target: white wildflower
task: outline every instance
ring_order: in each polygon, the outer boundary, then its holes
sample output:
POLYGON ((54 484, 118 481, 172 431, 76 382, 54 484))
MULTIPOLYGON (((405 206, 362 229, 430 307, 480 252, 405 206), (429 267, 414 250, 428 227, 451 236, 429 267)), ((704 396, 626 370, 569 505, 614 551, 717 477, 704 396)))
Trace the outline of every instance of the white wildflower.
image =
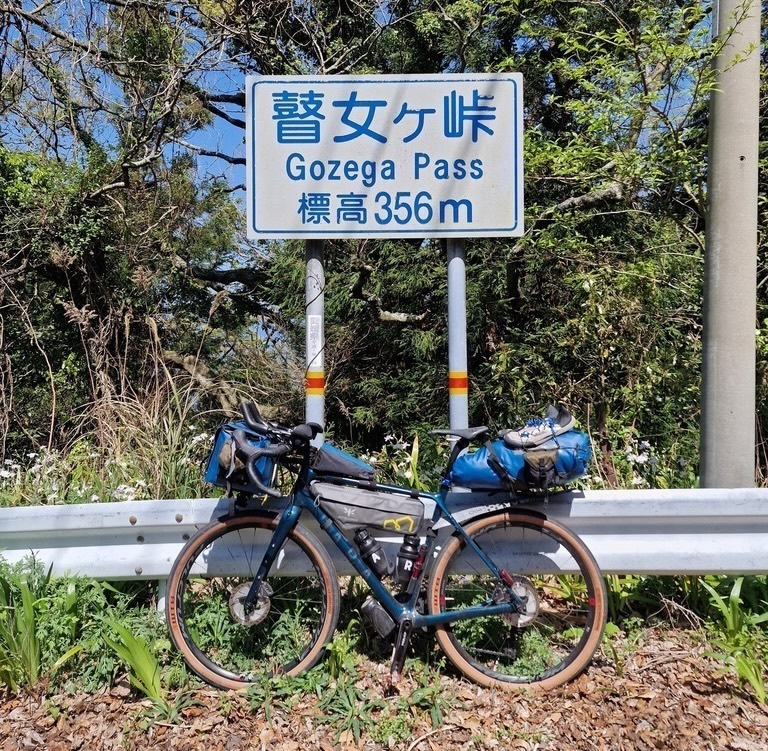
POLYGON ((113 499, 119 501, 131 501, 135 500, 136 490, 134 487, 124 484, 120 484, 113 492, 113 499))

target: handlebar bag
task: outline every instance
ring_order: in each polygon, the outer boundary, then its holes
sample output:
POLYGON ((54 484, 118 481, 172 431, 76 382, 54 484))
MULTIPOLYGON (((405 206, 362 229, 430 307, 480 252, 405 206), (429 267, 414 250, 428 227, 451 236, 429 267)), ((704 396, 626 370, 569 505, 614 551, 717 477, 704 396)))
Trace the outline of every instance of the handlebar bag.
POLYGON ((387 530, 400 535, 418 533, 425 515, 424 504, 421 500, 407 495, 378 490, 370 490, 351 486, 334 484, 329 482, 313 482, 310 487, 310 491, 320 506, 336 523, 342 531, 352 531, 362 528, 371 528, 387 530))
MULTIPOLYGON (((538 489, 566 484, 584 475, 591 456, 590 438, 582 431, 570 430, 531 448, 525 449, 510 448, 502 439, 492 442, 493 451, 517 490, 538 489)), ((471 453, 465 453, 457 458, 451 471, 451 481, 453 485, 474 489, 504 489, 502 479, 489 463, 490 452, 486 446, 471 453)))
MULTIPOLYGON (((253 432, 243 421, 221 424, 214 437, 213 446, 207 465, 204 477, 205 481, 214 485, 257 495, 264 495, 250 481, 246 473, 244 460, 238 454, 234 432, 241 429, 244 433, 246 441, 252 446, 262 448, 271 445, 268 436, 253 432)), ((276 464, 274 458, 265 456, 258 459, 255 466, 261 482, 266 486, 270 487, 274 485, 276 464)))

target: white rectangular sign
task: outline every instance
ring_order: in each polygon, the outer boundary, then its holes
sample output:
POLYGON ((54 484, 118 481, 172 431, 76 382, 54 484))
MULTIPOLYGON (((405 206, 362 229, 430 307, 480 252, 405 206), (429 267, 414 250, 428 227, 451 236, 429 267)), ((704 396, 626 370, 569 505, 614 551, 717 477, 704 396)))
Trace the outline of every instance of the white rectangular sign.
POLYGON ((380 237, 431 237, 518 236, 523 235, 522 154, 522 75, 516 74, 456 74, 413 76, 248 76, 246 83, 247 117, 247 186, 248 236, 253 239, 380 237))

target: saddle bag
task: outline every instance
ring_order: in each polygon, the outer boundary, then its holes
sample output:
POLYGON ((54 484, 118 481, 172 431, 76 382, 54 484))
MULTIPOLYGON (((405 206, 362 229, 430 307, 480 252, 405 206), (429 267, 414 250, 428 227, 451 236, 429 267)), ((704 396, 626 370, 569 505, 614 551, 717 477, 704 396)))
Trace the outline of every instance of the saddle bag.
MULTIPOLYGON (((256 495, 264 495, 261 491, 252 485, 245 470, 243 455, 238 453, 238 445, 235 432, 240 440, 245 440, 250 446, 262 448, 269 446, 271 442, 267 436, 254 432, 243 422, 234 422, 221 425, 214 436, 213 447, 207 465, 204 477, 205 481, 214 485, 256 495)), ((258 459, 255 466, 261 482, 266 486, 270 487, 274 485, 276 464, 274 458, 265 456, 258 459)))
POLYGON ((575 430, 569 430, 529 448, 513 448, 503 440, 497 440, 471 453, 462 454, 455 462, 451 474, 451 484, 472 489, 503 490, 511 483, 513 489, 523 491, 564 485, 585 475, 591 455, 590 439, 585 433, 575 430))
POLYGON ((424 518, 424 505, 421 500, 402 494, 323 482, 312 482, 310 490, 319 506, 333 519, 342 531, 352 531, 362 528, 372 528, 390 531, 399 535, 418 534, 424 518))

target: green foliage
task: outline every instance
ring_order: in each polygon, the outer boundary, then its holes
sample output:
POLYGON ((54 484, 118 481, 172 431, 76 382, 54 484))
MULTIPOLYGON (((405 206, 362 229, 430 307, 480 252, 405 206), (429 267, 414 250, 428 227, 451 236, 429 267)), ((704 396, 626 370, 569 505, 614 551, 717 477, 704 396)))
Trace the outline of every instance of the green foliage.
POLYGON ((446 687, 442 684, 439 676, 435 675, 427 685, 422 685, 409 695, 408 702, 411 707, 420 709, 428 713, 433 728, 437 728, 444 724, 446 717, 450 712, 452 706, 451 699, 446 694, 446 687))
POLYGON ((121 659, 128 666, 131 684, 138 689, 154 703, 162 703, 166 701, 165 692, 161 685, 159 663, 142 637, 133 635, 130 630, 118 622, 113 621, 109 624, 111 629, 116 632, 117 638, 104 637, 106 643, 121 659))
POLYGON ((330 675, 334 680, 347 675, 353 675, 357 662, 355 647, 359 638, 358 634, 360 623, 352 617, 343 630, 337 630, 332 641, 327 648, 327 667, 330 675))
MULTIPOLYGON (((26 573, 19 574, 12 571, 0 571, 0 682, 9 690, 15 692, 22 686, 35 687, 45 674, 52 675, 82 649, 82 645, 70 643, 75 634, 70 630, 68 643, 49 643, 44 625, 44 613, 48 604, 47 599, 52 588, 50 573, 43 576, 34 564, 26 573)), ((75 606, 74 591, 68 590, 62 604, 61 611, 57 612, 65 623, 71 623, 75 606)))
POLYGON ((327 662, 297 677, 264 675, 260 681, 249 688, 248 697, 254 709, 263 711, 267 722, 271 724, 275 707, 289 711, 309 698, 315 702, 316 722, 332 727, 338 741, 342 736, 359 744, 365 735, 379 743, 388 744, 391 740, 402 741, 411 738, 420 718, 426 715, 434 728, 441 727, 454 704, 455 699, 443 683, 439 672, 416 660, 408 660, 407 675, 418 682, 413 691, 396 699, 385 701, 372 695, 369 678, 360 675, 357 668, 359 660, 354 648, 358 641, 357 631, 360 624, 352 618, 346 628, 336 634, 328 650, 327 662))
MULTIPOLYGON (((187 679, 180 657, 172 648, 155 608, 152 587, 145 583, 121 582, 112 584, 83 578, 51 577, 32 558, 14 566, 0 563, 0 670, 2 681, 10 691, 15 691, 45 680, 64 690, 96 691, 114 679, 121 665, 120 656, 105 642, 104 635, 116 642, 120 637, 111 625, 116 622, 146 644, 149 651, 159 659, 166 685, 179 688, 187 679)), ((180 710, 189 697, 183 696, 169 706, 180 710)), ((165 712, 166 720, 173 713, 165 712)))
POLYGON ((365 457, 369 461, 373 463, 382 477, 396 485, 408 486, 421 491, 436 491, 448 460, 447 442, 443 440, 436 440, 434 436, 426 436, 422 438, 416 433, 411 444, 395 440, 393 436, 386 436, 384 445, 381 450, 365 457))
MULTIPOLYGON (((522 71, 525 82, 526 236, 468 242, 468 327, 471 422, 497 428, 517 425, 550 401, 566 402, 593 436, 597 456, 594 485, 669 487, 694 485, 697 479, 703 208, 705 201, 706 98, 712 87, 707 7, 697 3, 576 4, 562 0, 487 4, 458 0, 437 7, 422 0, 401 0, 390 5, 317 2, 286 13, 264 4, 255 15, 234 4, 202 3, 181 17, 160 4, 112 11, 94 36, 106 54, 81 63, 93 82, 104 76, 118 112, 102 113, 111 126, 91 130, 80 101, 88 87, 67 89, 56 64, 48 75, 58 105, 79 159, 2 150, 0 163, 0 259, 25 271, 12 274, 2 303, 8 356, 0 385, 12 399, 3 429, 5 451, 14 461, 42 445, 64 451, 84 434, 115 455, 112 427, 125 402, 145 404, 168 387, 166 372, 189 375, 191 412, 231 405, 236 401, 223 382, 241 383, 244 392, 298 420, 302 405, 304 251, 301 242, 250 246, 237 233, 242 217, 225 181, 209 179, 182 142, 208 126, 229 98, 208 100, 205 90, 221 62, 191 51, 216 28, 236 70, 269 73, 522 71)), ((417 241, 326 242, 326 355, 328 423, 337 437, 372 452, 381 448, 385 435, 418 436, 448 422, 445 244, 417 241)), ((193 492, 183 466, 168 466, 168 494, 193 492)), ((77 37, 77 20, 63 11, 55 20, 77 37)))
MULTIPOLYGON (((768 621, 768 614, 765 610, 768 600, 764 598, 760 604, 760 611, 756 612, 747 606, 742 597, 742 588, 745 581, 744 576, 734 579, 730 590, 726 595, 720 592, 715 586, 705 581, 701 583, 709 593, 716 615, 713 619, 715 635, 711 643, 719 650, 711 655, 719 659, 738 676, 739 681, 750 686, 759 702, 764 705, 768 699, 768 685, 766 681, 765 664, 768 657, 768 637, 764 630, 757 628, 768 621)), ((763 581, 763 597, 768 596, 768 590, 764 576, 763 581)))
MULTIPOLYGON (((526 237, 519 239, 468 242, 468 331, 470 386, 470 422, 498 428, 516 425, 555 399, 570 406, 599 447, 594 484, 661 487, 692 486, 697 480, 702 252, 701 215, 705 136, 701 114, 710 79, 711 47, 706 38, 704 11, 697 4, 636 4, 609 9, 550 0, 525 7, 504 3, 491 8, 462 0, 439 9, 417 2, 406 5, 411 15, 397 27, 398 42, 424 48, 431 39, 439 46, 441 70, 522 70, 526 87, 526 237), (644 464, 626 459, 647 442, 651 461, 644 464)), ((440 242, 398 243, 369 241, 356 247, 344 242, 326 244, 328 412, 336 435, 375 451, 387 434, 405 435, 447 423, 445 251, 440 242)), ((302 314, 302 248, 289 244, 275 249, 273 292, 280 307, 300 322, 302 314)), ((410 65, 407 55, 394 52, 397 65, 410 65)), ((292 340, 299 348, 303 337, 299 329, 292 340)))

